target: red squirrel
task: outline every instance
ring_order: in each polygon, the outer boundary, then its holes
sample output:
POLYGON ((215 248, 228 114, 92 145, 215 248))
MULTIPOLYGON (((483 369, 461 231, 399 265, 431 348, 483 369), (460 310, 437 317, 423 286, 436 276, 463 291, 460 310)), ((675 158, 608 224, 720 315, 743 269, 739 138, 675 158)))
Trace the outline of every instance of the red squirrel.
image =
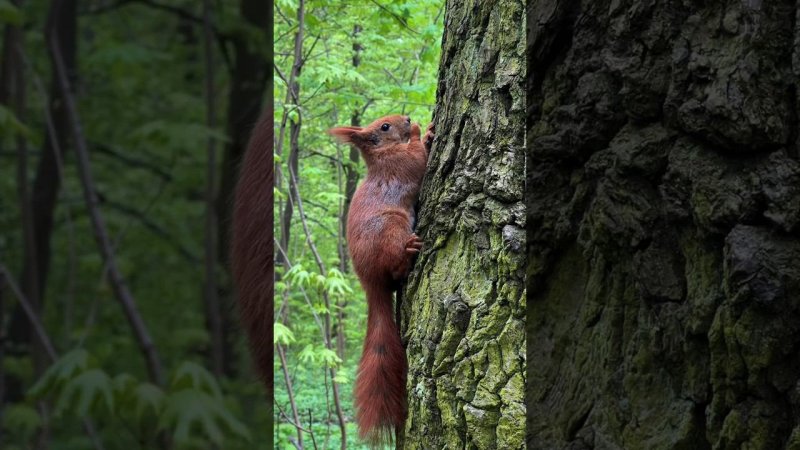
POLYGON ((392 432, 402 427, 406 417, 406 381, 407 363, 398 328, 393 318, 392 293, 399 288, 411 269, 413 258, 421 250, 423 243, 413 231, 415 220, 414 208, 426 168, 427 158, 433 139, 433 130, 430 124, 423 143, 420 139, 420 126, 412 123, 408 116, 394 115, 378 119, 366 127, 342 127, 330 129, 329 133, 342 142, 352 144, 359 149, 366 163, 367 175, 354 194, 350 206, 347 223, 347 240, 353 267, 366 294, 368 306, 367 330, 354 391, 359 436, 364 440, 376 444, 392 442, 392 432))
POLYGON ((232 271, 238 292, 237 296, 241 318, 249 338, 251 351, 258 372, 266 386, 268 402, 272 400, 273 386, 273 275, 274 271, 273 248, 273 111, 268 107, 254 129, 243 159, 240 175, 235 193, 231 242, 231 257, 232 271))

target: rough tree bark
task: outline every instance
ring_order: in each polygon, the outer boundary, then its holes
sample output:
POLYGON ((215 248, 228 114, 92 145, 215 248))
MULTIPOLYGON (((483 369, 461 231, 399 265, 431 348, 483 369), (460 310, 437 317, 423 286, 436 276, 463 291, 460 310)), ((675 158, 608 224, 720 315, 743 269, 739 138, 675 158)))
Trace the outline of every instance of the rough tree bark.
POLYGON ((454 0, 447 2, 435 117, 436 135, 421 195, 417 231, 426 243, 405 288, 401 310, 403 339, 407 346, 409 369, 407 388, 409 414, 398 448, 417 449, 515 449, 524 446, 525 320, 525 208, 523 203, 525 148, 525 4, 520 0, 477 2, 454 0))
POLYGON ((652 2, 601 0, 592 2, 541 0, 529 10, 532 92, 528 133, 528 241, 530 310, 528 318, 529 448, 772 449, 800 447, 800 264, 800 166, 797 143, 798 117, 797 81, 800 74, 798 7, 794 1, 652 2))

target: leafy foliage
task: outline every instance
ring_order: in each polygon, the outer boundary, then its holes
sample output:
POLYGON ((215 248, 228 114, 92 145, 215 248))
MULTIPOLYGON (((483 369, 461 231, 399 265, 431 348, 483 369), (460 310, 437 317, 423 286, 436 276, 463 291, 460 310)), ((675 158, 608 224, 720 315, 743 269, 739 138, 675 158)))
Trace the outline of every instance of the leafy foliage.
MULTIPOLYGON (((177 444, 193 446, 199 435, 218 445, 224 445, 226 436, 234 436, 249 442, 251 436, 246 426, 229 411, 220 387, 213 375, 200 365, 189 361, 183 363, 173 371, 168 392, 148 382, 141 382, 131 375, 123 373, 112 378, 103 370, 97 367, 97 361, 85 349, 76 349, 66 354, 50 367, 43 376, 30 391, 31 401, 54 400, 54 415, 66 417, 74 416, 89 417, 102 421, 104 417, 132 418, 131 423, 142 429, 157 422, 158 428, 171 434, 177 444)), ((23 434, 28 433, 38 425, 38 413, 29 406, 19 405, 9 425, 15 422, 23 434)))
MULTIPOLYGON (((20 342, 29 339, 16 297, 7 289, 0 290, 0 330, 5 351, 0 362, 6 390, 0 418, 1 447, 11 449, 33 448, 45 428, 50 448, 71 450, 95 448, 84 429, 84 419, 92 422, 105 449, 160 449, 170 440, 174 449, 270 449, 271 405, 265 405, 263 388, 252 371, 233 305, 225 302, 226 320, 229 371, 219 377, 212 375, 208 356, 210 344, 202 298, 207 139, 215 140, 219 173, 224 173, 222 151, 232 140, 225 128, 229 92, 235 82, 231 76, 234 38, 259 54, 268 55, 266 30, 247 24, 242 15, 239 0, 213 1, 211 15, 217 34, 213 46, 217 127, 206 126, 202 22, 186 19, 202 16, 202 2, 178 0, 165 9, 141 2, 78 2, 76 70, 72 74, 81 125, 88 143, 95 188, 118 263, 153 339, 168 378, 165 387, 150 382, 138 344, 106 278, 108 273, 95 243, 69 138, 63 141, 59 172, 63 174, 53 215, 53 231, 40 319, 61 357, 52 365, 40 349, 20 342)), ((0 105, 0 261, 22 283, 25 246, 19 186, 17 140, 22 136, 27 159, 27 185, 32 191, 40 163, 50 150, 45 144, 54 117, 48 117, 52 72, 43 32, 52 1, 40 0, 17 2, 0 0, 0 26, 21 25, 26 107, 20 115, 9 105, 0 105)), ((222 299, 231 299, 232 286, 223 263, 218 265, 222 299)), ((37 181, 51 182, 54 176, 48 173, 37 181)))

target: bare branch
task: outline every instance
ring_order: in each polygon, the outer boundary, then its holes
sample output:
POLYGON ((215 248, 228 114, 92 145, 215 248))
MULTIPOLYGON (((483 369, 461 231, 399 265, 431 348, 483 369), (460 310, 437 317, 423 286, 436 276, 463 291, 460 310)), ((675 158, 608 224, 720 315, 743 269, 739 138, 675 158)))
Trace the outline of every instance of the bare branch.
POLYGON ((33 328, 51 362, 55 362, 58 358, 57 352, 45 330, 43 325, 40 320, 32 303, 28 301, 4 264, 0 263, 0 275, 4 277, 6 282, 14 295, 16 296, 21 306, 33 328))
MULTIPOLYGON (((217 220, 216 203, 217 183, 216 176, 217 172, 216 137, 209 137, 207 144, 207 172, 205 230, 205 277, 204 296, 206 311, 206 319, 208 324, 211 343, 210 356, 213 372, 219 379, 223 374, 224 349, 216 273, 217 255, 217 220)), ((210 0, 203 0, 204 52, 206 79, 205 85, 207 124, 208 129, 213 129, 216 125, 216 109, 214 91, 214 63, 212 47, 213 39, 211 17, 211 5, 210 0)))
POLYGON ((178 17, 195 23, 201 25, 204 23, 203 18, 181 8, 167 4, 163 4, 152 0, 121 0, 114 3, 112 3, 87 11, 88 14, 93 15, 101 14, 119 9, 132 4, 139 4, 168 12, 178 17))
MULTIPOLYGON (((327 271, 317 249, 312 240, 306 219, 301 198, 299 192, 296 176, 291 166, 289 166, 290 178, 290 184, 296 200, 298 208, 298 212, 306 235, 306 239, 319 268, 320 272, 323 276, 327 276, 327 271)), ((330 366, 330 372, 333 390, 335 408, 340 427, 342 450, 346 450, 346 427, 343 412, 341 406, 338 383, 334 381, 336 374, 335 368, 330 366)), ((327 292, 323 289, 322 294, 327 311, 325 315, 325 325, 324 332, 325 344, 328 350, 333 350, 331 339, 331 330, 330 317, 331 303, 327 292)))
POLYGON ((151 381, 158 385, 164 385, 163 370, 156 350, 146 325, 139 312, 134 299, 117 265, 103 218, 98 207, 98 201, 91 172, 87 146, 66 71, 65 66, 54 30, 55 18, 58 16, 62 0, 54 0, 48 19, 45 34, 47 45, 53 64, 55 78, 63 97, 65 110, 67 114, 71 128, 77 164, 86 203, 89 210, 94 236, 108 272, 110 284, 132 328, 145 360, 151 381))
POLYGON ((181 245, 178 238, 149 218, 146 213, 116 201, 110 200, 105 195, 102 199, 102 204, 107 206, 121 213, 131 217, 137 220, 146 228, 172 246, 185 258, 192 263, 199 264, 202 262, 201 258, 185 247, 181 245))
POLYGON ((117 150, 111 146, 106 144, 95 142, 89 142, 95 152, 106 155, 112 158, 120 161, 131 167, 144 169, 149 171, 160 178, 165 181, 171 181, 173 176, 158 165, 142 159, 134 158, 129 156, 130 152, 124 152, 117 150))
MULTIPOLYGON (((138 4, 167 12, 177 17, 191 22, 197 25, 204 25, 204 19, 184 9, 164 3, 160 3, 154 0, 120 0, 120 1, 87 11, 87 14, 93 15, 106 13, 132 4, 138 4)), ((225 41, 231 37, 231 36, 223 32, 212 25, 212 30, 214 34, 229 70, 231 67, 231 60, 225 45, 225 41)))
POLYGON ((300 425, 300 421, 298 412, 294 397, 293 385, 288 372, 286 355, 282 345, 278 343, 275 346, 278 352, 281 363, 281 366, 288 394, 294 420, 289 419, 287 415, 281 410, 279 404, 278 406, 284 418, 296 428, 298 437, 298 443, 297 447, 302 450, 303 446, 303 437, 302 432, 309 432, 300 425))
MULTIPOLYGON (((4 281, 8 285, 22 307, 41 342, 51 362, 53 363, 58 360, 58 355, 41 321, 32 305, 23 294, 15 282, 5 265, 0 262, 0 281, 4 281)), ((104 446, 98 436, 93 423, 89 418, 84 418, 83 423, 84 429, 97 450, 104 450, 104 446)), ((1 288, 3 283, 0 283, 1 288)))

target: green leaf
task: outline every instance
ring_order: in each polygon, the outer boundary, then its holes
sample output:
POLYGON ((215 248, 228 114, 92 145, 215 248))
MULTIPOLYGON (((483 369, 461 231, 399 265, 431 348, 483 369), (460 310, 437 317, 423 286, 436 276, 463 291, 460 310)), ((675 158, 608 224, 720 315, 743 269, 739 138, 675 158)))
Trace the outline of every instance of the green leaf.
POLYGON ((278 343, 286 345, 290 343, 296 341, 293 332, 286 326, 279 322, 275 322, 273 330, 273 337, 274 343, 278 343))
MULTIPOLYGON (((5 136, 21 135, 25 137, 29 137, 33 134, 28 127, 20 121, 18 119, 12 111, 3 105, 0 105, 0 135, 5 136)), ((2 11, 1 7, 0 11, 2 11)))
POLYGON ((170 394, 166 397, 164 413, 159 423, 162 428, 169 428, 173 430, 173 436, 178 443, 188 442, 196 431, 202 432, 213 442, 218 445, 223 445, 226 433, 250 440, 250 436, 245 426, 228 411, 220 398, 209 395, 205 392, 195 389, 183 389, 170 394))
POLYGON ((162 409, 165 396, 163 391, 158 386, 148 383, 141 383, 135 390, 135 414, 140 423, 145 413, 149 410, 153 416, 158 416, 162 409))
POLYGON ((298 355, 298 358, 302 361, 308 363, 315 364, 317 360, 317 355, 312 344, 307 344, 303 349, 298 355))
POLYGON ((303 267, 300 263, 296 263, 285 275, 292 283, 302 286, 309 286, 311 278, 311 273, 303 269, 303 267))
POLYGON ((336 354, 336 352, 330 349, 324 347, 320 349, 319 353, 321 361, 328 367, 335 367, 342 362, 341 358, 336 354))
POLYGON ((101 369, 89 369, 69 381, 59 395, 55 408, 57 415, 66 411, 75 412, 80 416, 86 416, 93 411, 98 411, 101 406, 105 407, 110 414, 114 409, 114 399, 112 382, 109 376, 101 369))
POLYGON ((346 384, 350 383, 350 378, 346 373, 346 371, 342 369, 337 371, 335 376, 333 379, 333 381, 339 384, 346 384))
POLYGON ((24 20, 24 15, 20 9, 15 6, 8 0, 0 0, 0 22, 13 25, 21 25, 24 20))
POLYGON ((288 111, 288 117, 290 121, 295 123, 299 123, 299 118, 300 118, 299 114, 299 110, 297 108, 293 108, 288 111))
POLYGON ((193 362, 187 361, 181 364, 175 371, 172 377, 171 384, 172 390, 176 390, 188 388, 192 388, 200 390, 219 398, 222 396, 220 388, 214 376, 205 368, 193 362))
POLYGON ((114 377, 112 383, 113 391, 116 399, 126 399, 130 397, 138 384, 138 380, 130 374, 123 373, 114 377))
POLYGON ((34 398, 41 398, 59 390, 68 382, 78 374, 86 370, 90 367, 90 355, 84 348, 78 348, 65 354, 45 371, 43 375, 31 389, 28 393, 34 398))
POLYGON ((41 419, 37 410, 30 406, 23 404, 12 404, 7 406, 4 412, 3 428, 14 433, 14 434, 22 437, 26 440, 33 436, 42 423, 41 419))
POLYGON ((325 281, 325 288, 330 295, 345 295, 353 292, 352 289, 342 273, 337 268, 331 268, 325 281))

